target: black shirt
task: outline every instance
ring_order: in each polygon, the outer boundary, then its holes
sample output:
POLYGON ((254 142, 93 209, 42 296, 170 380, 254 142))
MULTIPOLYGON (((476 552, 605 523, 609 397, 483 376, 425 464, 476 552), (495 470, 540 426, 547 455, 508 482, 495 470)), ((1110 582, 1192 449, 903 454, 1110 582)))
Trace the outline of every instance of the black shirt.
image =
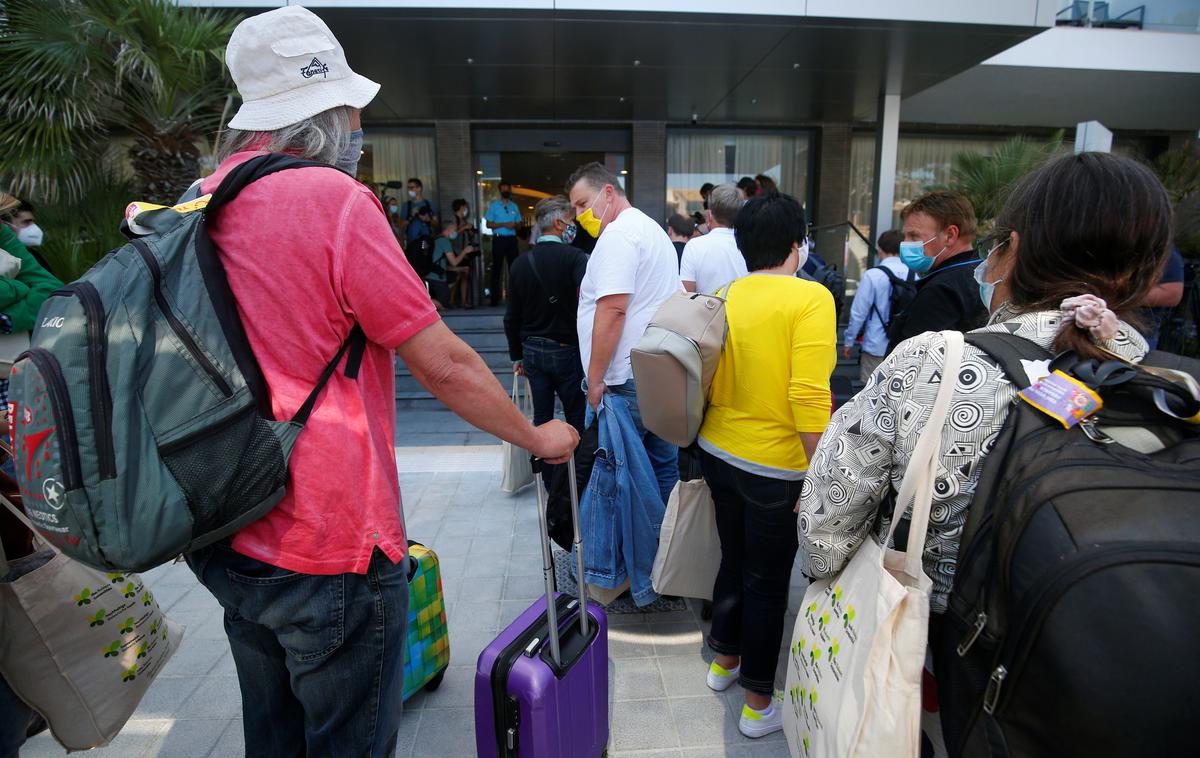
POLYGON ((974 271, 980 259, 974 250, 967 250, 948 259, 940 266, 917 280, 917 294, 909 308, 907 318, 901 328, 900 336, 901 340, 929 331, 955 330, 965 332, 986 326, 988 313, 981 300, 978 283, 974 280, 974 271))
POLYGON ((539 243, 516 259, 511 267, 508 303, 504 321, 510 356, 513 361, 522 360, 522 343, 529 337, 541 337, 571 345, 578 345, 576 318, 579 289, 587 267, 588 257, 581 249, 558 242, 548 241, 539 243), (557 298, 556 305, 548 302, 551 295, 557 298), (537 275, 533 272, 536 261, 537 275))

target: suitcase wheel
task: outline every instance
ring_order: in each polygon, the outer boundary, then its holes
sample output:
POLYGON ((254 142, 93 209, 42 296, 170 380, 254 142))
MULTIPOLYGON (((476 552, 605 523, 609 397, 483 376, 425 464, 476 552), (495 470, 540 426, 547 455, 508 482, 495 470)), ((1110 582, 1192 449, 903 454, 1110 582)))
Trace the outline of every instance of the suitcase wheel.
POLYGON ((427 692, 434 692, 439 688, 444 678, 447 669, 442 669, 428 682, 424 685, 423 689, 427 692))

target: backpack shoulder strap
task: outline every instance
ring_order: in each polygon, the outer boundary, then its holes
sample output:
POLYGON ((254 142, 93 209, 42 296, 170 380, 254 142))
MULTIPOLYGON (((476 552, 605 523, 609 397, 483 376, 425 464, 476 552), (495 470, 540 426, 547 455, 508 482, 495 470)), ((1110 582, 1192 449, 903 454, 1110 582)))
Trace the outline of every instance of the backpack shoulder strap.
POLYGON ((210 213, 233 200, 247 186, 257 180, 279 171, 298 168, 313 167, 326 168, 336 171, 340 170, 328 164, 299 158, 281 153, 271 153, 248 160, 236 167, 225 177, 214 191, 204 212, 210 213))
POLYGON ((366 345, 366 337, 360 325, 355 324, 346 340, 326 367, 305 401, 290 421, 303 426, 311 415, 320 394, 337 368, 343 356, 347 356, 344 374, 352 380, 357 378, 366 345))
POLYGON ((979 349, 993 359, 1015 385, 1023 389, 1030 385, 1022 360, 1048 360, 1054 358, 1051 353, 1035 343, 1018 335, 993 332, 976 332, 965 333, 966 342, 979 349))

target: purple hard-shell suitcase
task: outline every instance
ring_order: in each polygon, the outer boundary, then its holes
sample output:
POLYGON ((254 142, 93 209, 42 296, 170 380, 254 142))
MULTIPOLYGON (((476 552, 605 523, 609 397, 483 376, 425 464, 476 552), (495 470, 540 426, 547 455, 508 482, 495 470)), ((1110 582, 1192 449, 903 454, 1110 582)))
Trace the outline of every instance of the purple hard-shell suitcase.
MULTIPOLYGON (((475 685, 476 747, 480 758, 597 758, 605 752, 609 736, 607 619, 601 606, 586 601, 586 583, 579 581, 580 598, 571 598, 555 591, 552 559, 546 528, 546 496, 541 474, 541 461, 533 461, 540 519, 546 596, 537 600, 479 654, 475 685), (588 614, 578 613, 582 603, 587 605, 588 614)), ((569 469, 578 577, 583 578, 582 545, 573 461, 569 469)))

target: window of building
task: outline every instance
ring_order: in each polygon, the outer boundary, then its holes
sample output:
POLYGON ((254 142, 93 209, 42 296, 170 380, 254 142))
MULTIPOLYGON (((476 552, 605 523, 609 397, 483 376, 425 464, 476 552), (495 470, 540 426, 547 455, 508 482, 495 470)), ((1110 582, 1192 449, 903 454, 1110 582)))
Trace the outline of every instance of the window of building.
POLYGON ((688 215, 703 208, 699 188, 706 183, 736 182, 743 176, 765 175, 774 180, 780 190, 795 197, 803 204, 809 195, 810 161, 810 137, 808 133, 716 133, 704 130, 672 130, 667 133, 667 212, 688 215))
POLYGON ((410 130, 374 128, 365 131, 363 153, 359 163, 358 179, 382 193, 392 195, 402 203, 406 198, 405 184, 409 178, 414 177, 421 179, 424 197, 436 201, 437 187, 435 138, 432 129, 410 130), (387 182, 394 182, 393 186, 386 187, 387 182))

